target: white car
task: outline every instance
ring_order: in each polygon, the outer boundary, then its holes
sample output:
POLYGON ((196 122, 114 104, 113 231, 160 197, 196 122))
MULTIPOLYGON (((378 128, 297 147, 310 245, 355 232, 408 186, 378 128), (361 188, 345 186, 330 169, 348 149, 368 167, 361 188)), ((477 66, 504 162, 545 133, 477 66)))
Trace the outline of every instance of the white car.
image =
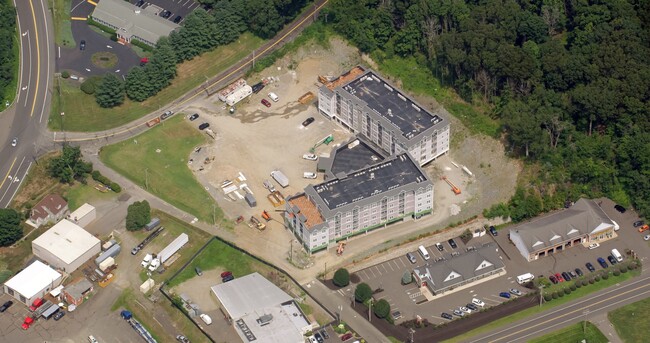
POLYGON ((98 342, 93 335, 89 335, 91 336, 88 336, 88 341, 91 343, 98 343, 98 342))
POLYGON ((645 235, 644 238, 645 242, 646 241, 650 240, 650 235, 645 235))
POLYGON ((307 179, 315 179, 317 178, 317 174, 312 172, 304 172, 303 175, 304 178, 307 179))
POLYGON ((473 304, 480 307, 484 307, 485 305, 485 303, 481 300, 477 298, 473 298, 472 301, 473 304))
POLYGON ((463 312, 468 314, 472 313, 472 310, 466 307, 462 306, 463 307, 459 307, 459 310, 463 312))
POLYGON ((599 243, 593 243, 589 245, 589 249, 592 250, 598 248, 600 246, 599 243))
POLYGON ((17 138, 14 138, 11 143, 11 145, 12 147, 16 147, 17 145, 17 138))
POLYGON ((152 272, 156 271, 160 265, 160 260, 156 258, 151 261, 151 263, 148 269, 152 272))
POLYGON ((211 317, 206 314, 200 314, 200 318, 208 325, 209 325, 213 322, 212 321, 211 317))
POLYGON ((141 261, 141 265, 144 269, 145 268, 148 266, 152 259, 152 255, 150 254, 146 254, 142 262, 141 261))
POLYGON ((522 294, 520 290, 519 292, 519 290, 515 288, 512 288, 508 291, 512 294, 517 296, 521 296, 522 294))
POLYGON ((319 158, 314 154, 304 154, 302 157, 303 159, 313 161, 315 161, 319 158))

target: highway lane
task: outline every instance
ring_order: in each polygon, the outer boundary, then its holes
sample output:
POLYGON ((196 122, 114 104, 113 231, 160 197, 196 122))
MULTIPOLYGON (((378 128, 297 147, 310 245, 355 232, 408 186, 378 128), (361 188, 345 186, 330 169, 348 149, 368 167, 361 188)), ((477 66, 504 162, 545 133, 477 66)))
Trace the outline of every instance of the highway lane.
POLYGON ((567 326, 600 314, 609 312, 624 305, 641 300, 650 296, 650 273, 644 272, 641 276, 625 282, 578 299, 561 306, 527 318, 517 322, 503 326, 496 330, 473 337, 469 342, 525 342, 535 337, 541 336, 567 326))
POLYGON ((0 133, 0 140, 3 144, 0 149, 0 208, 4 208, 9 205, 25 177, 29 169, 43 149, 45 142, 51 95, 51 90, 54 67, 53 52, 53 31, 47 7, 46 0, 21 0, 15 2, 20 42, 20 65, 17 97, 11 108, 1 116, 3 130, 0 133), (17 138, 17 147, 11 147, 11 141, 17 138))

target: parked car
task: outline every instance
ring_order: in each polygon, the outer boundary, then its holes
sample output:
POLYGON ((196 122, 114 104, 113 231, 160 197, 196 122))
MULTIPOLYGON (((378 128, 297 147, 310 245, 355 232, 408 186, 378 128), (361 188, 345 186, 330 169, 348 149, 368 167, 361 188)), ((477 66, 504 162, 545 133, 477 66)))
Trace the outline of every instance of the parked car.
POLYGON ((462 317, 466 314, 465 313, 458 309, 454 309, 456 310, 453 310, 453 314, 457 316, 462 317))
POLYGON ((589 262, 585 264, 586 268, 591 272, 594 272, 595 271, 595 267, 590 263, 589 262))
POLYGON ((224 283, 230 281, 234 279, 234 277, 232 274, 227 276, 223 278, 222 277, 222 282, 224 283))
POLYGON ((17 145, 17 138, 13 138, 12 143, 11 141, 11 146, 14 147, 18 146, 17 145))
POLYGON ((257 93, 261 91, 265 86, 262 82, 258 82, 260 83, 254 84, 251 88, 253 93, 257 93))
POLYGON ((645 235, 644 238, 645 242, 646 241, 650 240, 650 235, 645 235))
POLYGON ((579 276, 573 271, 569 271, 568 273, 571 277, 573 279, 577 278, 579 276))
POLYGON ((637 220, 639 221, 635 221, 633 224, 633 225, 635 228, 641 226, 645 224, 646 223, 642 220, 637 220))
POLYGON ((558 281, 559 282, 563 282, 565 281, 561 274, 560 273, 556 273, 555 276, 558 281))
POLYGON ((86 48, 86 42, 85 40, 81 40, 80 42, 80 46, 79 46, 81 51, 85 50, 86 48))
POLYGON ((576 268, 575 271, 575 272, 578 276, 582 276, 584 275, 581 269, 580 268, 576 268))
POLYGON ((203 123, 199 125, 199 130, 203 130, 209 127, 211 125, 208 123, 203 123))
POLYGON ((614 207, 617 211, 621 213, 625 213, 626 211, 626 210, 623 206, 616 204, 614 207))
POLYGON ((168 19, 171 15, 172 14, 169 10, 165 10, 161 13, 161 17, 166 18, 164 19, 168 19))
POLYGON ((312 161, 316 161, 318 158, 315 154, 309 153, 311 154, 304 154, 302 157, 303 159, 312 161))
POLYGON ((466 307, 462 306, 458 308, 460 309, 459 310, 465 313, 470 314, 472 312, 471 309, 470 309, 466 307))
POLYGON ((173 112, 171 111, 167 111, 163 113, 160 117, 161 120, 164 120, 168 118, 173 115, 173 112))
POLYGON ((228 277, 226 276, 231 276, 232 274, 233 273, 229 271, 225 271, 223 272, 219 275, 223 278, 228 277))
POLYGON ((598 248, 600 246, 599 243, 593 243, 589 245, 589 249, 592 250, 598 248))
POLYGON ((490 233, 494 236, 497 236, 498 234, 498 233, 495 227, 494 226, 490 226, 489 229, 490 233))
POLYGON ((570 275, 566 272, 562 272, 562 274, 561 274, 564 280, 568 281, 571 280, 571 279, 570 275))
POLYGON ((443 244, 437 243, 435 245, 438 250, 442 252, 443 250, 444 252, 444 247, 441 245, 443 244))
POLYGON ((400 311, 395 311, 391 314, 393 321, 394 319, 394 321, 399 319, 402 318, 402 315, 400 311))
POLYGON ((13 301, 9 300, 10 301, 6 301, 1 307, 0 305, 0 313, 2 313, 6 311, 7 309, 13 305, 13 301))
POLYGON ((476 306, 476 305, 472 303, 469 303, 465 306, 468 308, 472 310, 473 311, 478 311, 478 306, 476 306))
POLYGON ((614 265, 617 264, 617 260, 612 255, 608 255, 607 258, 610 263, 610 264, 614 265))
POLYGON ((442 319, 443 318, 449 320, 453 320, 453 316, 451 314, 444 312, 441 314, 442 319))
POLYGON ((317 174, 312 172, 304 172, 303 175, 304 178, 307 179, 315 179, 317 178, 317 174))
POLYGON ((649 230, 650 230, 650 226, 647 224, 645 224, 643 225, 638 228, 638 232, 642 233, 643 232, 649 230))
POLYGON ((557 284, 558 282, 557 278, 553 275, 551 275, 550 274, 549 279, 553 284, 557 284))
POLYGON ((321 333, 316 332, 314 335, 314 336, 318 343, 323 343, 324 341, 323 337, 319 334, 321 333))
POLYGON ((199 267, 195 267, 195 271, 198 276, 202 276, 202 271, 199 267))
POLYGON ((66 312, 64 310, 60 310, 54 314, 53 319, 56 321, 60 320, 65 314, 66 312))
POLYGON ((199 114, 195 113, 193 114, 189 117, 190 122, 191 121, 193 121, 199 118, 199 114))
POLYGON ((498 294, 500 295, 498 296, 504 297, 502 298, 510 299, 511 296, 510 293, 506 292, 502 292, 498 294))
POLYGON ((607 268, 608 266, 608 265, 605 260, 601 257, 598 257, 597 262, 598 260, 598 262, 601 266, 603 268, 607 268))
POLYGON ((182 343, 190 343, 189 339, 188 339, 183 335, 177 335, 176 337, 177 341, 181 342, 182 343))
POLYGON ((328 335, 327 330, 323 329, 320 332, 322 337, 325 339, 329 339, 329 333, 328 335))
POLYGON ((136 255, 139 251, 140 250, 139 247, 135 247, 131 250, 131 254, 134 255, 136 255))
POLYGON ((480 307, 484 307, 485 305, 485 303, 481 300, 477 298, 473 298, 472 300, 472 304, 476 305, 480 307))
POLYGON ((353 336, 353 334, 351 333, 347 333, 341 336, 341 340, 344 341, 351 339, 353 336))
POLYGON ((508 291, 512 294, 517 296, 521 296, 522 294, 520 290, 519 292, 519 290, 515 288, 512 288, 508 291))
POLYGON ((88 341, 91 343, 98 343, 98 342, 94 336, 93 335, 89 335, 91 336, 88 336, 88 341))
POLYGON ((452 249, 456 249, 457 247, 457 245, 453 239, 449 239, 448 242, 452 249))
POLYGON ((183 18, 179 15, 175 17, 173 21, 174 23, 179 24, 182 19, 183 18))
POLYGON ((271 107, 271 103, 266 99, 262 99, 261 102, 262 104, 268 108, 269 107, 271 107))
POLYGON ((138 7, 142 7, 144 5, 145 1, 143 0, 139 0, 135 5, 138 7))
POLYGON ((302 126, 306 127, 316 120, 312 117, 310 117, 308 118, 304 121, 303 120, 302 126))

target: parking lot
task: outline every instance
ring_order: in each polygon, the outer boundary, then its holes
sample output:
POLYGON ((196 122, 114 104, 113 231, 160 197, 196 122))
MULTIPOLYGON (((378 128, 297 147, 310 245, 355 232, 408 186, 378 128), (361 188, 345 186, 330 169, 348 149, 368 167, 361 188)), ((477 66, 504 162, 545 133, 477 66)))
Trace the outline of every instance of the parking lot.
POLYGON ((129 0, 129 2, 135 5, 142 3, 140 7, 144 9, 145 8, 154 6, 156 10, 156 13, 160 14, 164 11, 169 11, 170 13, 168 20, 172 21, 178 16, 182 17, 181 23, 187 15, 200 6, 198 2, 194 0, 146 0, 141 2, 141 0, 129 0))

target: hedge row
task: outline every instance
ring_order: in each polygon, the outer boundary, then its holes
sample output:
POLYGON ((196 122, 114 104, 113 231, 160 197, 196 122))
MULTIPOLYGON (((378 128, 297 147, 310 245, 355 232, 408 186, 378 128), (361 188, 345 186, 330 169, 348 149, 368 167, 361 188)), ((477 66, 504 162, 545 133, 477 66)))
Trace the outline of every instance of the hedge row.
POLYGON ((95 170, 91 173, 93 180, 94 180, 103 184, 107 186, 113 191, 117 193, 121 192, 121 186, 102 175, 99 171, 95 170))

